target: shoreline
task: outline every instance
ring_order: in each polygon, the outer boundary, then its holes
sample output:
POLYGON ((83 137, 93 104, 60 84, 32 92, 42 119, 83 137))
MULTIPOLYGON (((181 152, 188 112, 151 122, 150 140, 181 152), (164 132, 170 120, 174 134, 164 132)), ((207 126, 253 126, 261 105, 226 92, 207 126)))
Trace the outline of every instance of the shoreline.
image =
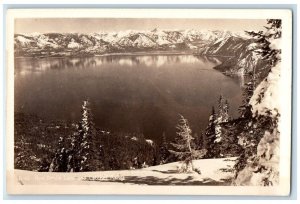
POLYGON ((237 57, 235 56, 228 56, 222 55, 208 54, 192 54, 195 56, 201 56, 214 57, 222 57, 226 58, 237 57))
POLYGON ((91 55, 87 55, 79 56, 75 55, 63 56, 20 56, 14 57, 14 59, 31 58, 70 58, 81 58, 96 57, 100 57, 119 56, 147 56, 166 55, 195 55, 191 52, 129 52, 125 53, 110 53, 91 55))
POLYGON ((96 57, 100 57, 105 56, 103 57, 110 56, 138 56, 155 55, 153 56, 158 55, 193 55, 193 53, 185 52, 149 52, 151 53, 143 52, 130 52, 128 53, 109 53, 97 55, 93 55, 96 57))

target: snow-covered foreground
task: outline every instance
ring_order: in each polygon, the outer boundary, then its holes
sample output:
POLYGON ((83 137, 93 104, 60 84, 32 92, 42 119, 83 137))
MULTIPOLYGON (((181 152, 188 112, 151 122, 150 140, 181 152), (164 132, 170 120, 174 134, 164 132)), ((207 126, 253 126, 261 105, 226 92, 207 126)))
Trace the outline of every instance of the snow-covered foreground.
POLYGON ((60 185, 94 185, 117 184, 124 185, 128 184, 145 185, 230 185, 233 174, 233 167, 236 162, 236 157, 231 158, 215 159, 209 159, 195 160, 193 163, 195 168, 200 169, 201 174, 195 172, 191 173, 178 173, 178 168, 182 165, 177 162, 141 169, 133 170, 105 171, 97 172, 62 173, 50 172, 35 172, 20 170, 14 170, 14 183, 17 185, 42 185, 47 184, 60 185))

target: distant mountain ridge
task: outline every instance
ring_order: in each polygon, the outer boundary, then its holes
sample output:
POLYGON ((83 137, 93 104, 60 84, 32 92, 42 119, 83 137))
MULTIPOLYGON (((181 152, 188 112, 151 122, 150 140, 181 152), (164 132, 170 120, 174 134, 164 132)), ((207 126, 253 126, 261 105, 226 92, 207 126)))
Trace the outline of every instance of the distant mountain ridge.
POLYGON ((120 52, 122 53, 127 52, 150 51, 189 51, 193 52, 205 49, 211 44, 215 44, 218 40, 221 42, 231 37, 234 37, 242 41, 246 38, 240 34, 239 34, 228 31, 208 31, 186 30, 176 31, 178 30, 161 30, 155 29, 151 31, 134 31, 130 30, 117 32, 104 32, 88 34, 70 33, 63 34, 59 33, 52 33, 40 34, 36 33, 32 34, 15 34, 14 39, 16 56, 65 56, 96 55, 120 52))

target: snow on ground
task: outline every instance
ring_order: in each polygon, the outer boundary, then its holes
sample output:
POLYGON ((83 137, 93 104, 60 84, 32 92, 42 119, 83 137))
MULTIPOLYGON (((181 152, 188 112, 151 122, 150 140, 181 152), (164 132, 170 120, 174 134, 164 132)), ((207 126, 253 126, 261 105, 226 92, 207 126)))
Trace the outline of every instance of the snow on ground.
POLYGON ((14 181, 16 185, 41 185, 45 184, 49 185, 53 184, 70 185, 100 185, 113 184, 126 185, 124 184, 133 185, 230 185, 233 174, 233 167, 236 162, 236 157, 231 158, 213 159, 207 159, 195 160, 193 164, 195 168, 200 170, 201 174, 195 172, 189 173, 178 173, 178 169, 181 165, 181 163, 177 162, 154 166, 142 169, 130 170, 109 171, 87 172, 66 173, 50 172, 34 172, 22 170, 14 170, 14 181))

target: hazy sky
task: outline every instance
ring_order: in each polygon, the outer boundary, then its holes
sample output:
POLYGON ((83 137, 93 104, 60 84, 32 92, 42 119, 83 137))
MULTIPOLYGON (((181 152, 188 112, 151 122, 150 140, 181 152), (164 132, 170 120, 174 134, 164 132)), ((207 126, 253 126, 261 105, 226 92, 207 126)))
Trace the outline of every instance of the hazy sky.
POLYGON ((30 18, 25 19, 15 19, 15 33, 31 33, 35 32, 42 33, 54 32, 67 33, 74 32, 85 33, 89 33, 103 31, 117 31, 130 29, 133 30, 151 30, 155 28, 162 29, 195 29, 199 30, 203 29, 240 31, 249 30, 261 30, 266 23, 266 20, 256 19, 258 20, 226 20, 222 19, 218 20, 214 19, 135 19, 103 18, 99 19, 87 18, 58 18, 30 18))

